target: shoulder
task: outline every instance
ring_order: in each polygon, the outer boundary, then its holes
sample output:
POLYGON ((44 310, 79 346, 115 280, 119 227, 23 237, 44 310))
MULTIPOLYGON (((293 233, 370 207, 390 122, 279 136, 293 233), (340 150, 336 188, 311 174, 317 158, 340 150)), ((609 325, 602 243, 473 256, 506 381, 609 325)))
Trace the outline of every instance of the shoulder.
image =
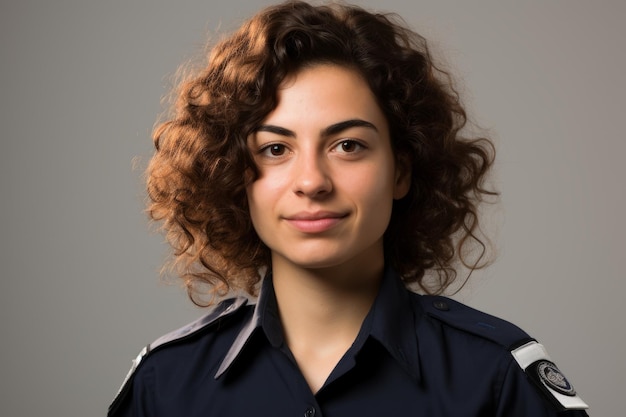
POLYGON ((221 322, 224 319, 234 315, 237 312, 241 310, 248 304, 248 300, 244 297, 234 297, 222 301, 218 304, 208 313, 196 320, 180 328, 166 334, 157 339, 146 347, 148 353, 174 343, 179 343, 204 331, 209 329, 214 325, 221 322))
POLYGON ((464 304, 446 297, 438 296, 415 296, 424 314, 430 322, 447 330, 457 338, 451 343, 457 343, 459 339, 478 341, 478 345, 484 346, 483 341, 488 341, 493 349, 482 350, 488 354, 498 352, 505 360, 513 371, 511 375, 525 375, 525 381, 521 384, 528 385, 529 389, 539 393, 558 410, 580 410, 588 408, 587 404, 579 397, 571 384, 553 362, 544 346, 538 342, 519 327, 507 321, 475 309, 464 304))
POLYGON ((522 329, 507 321, 475 309, 464 304, 446 297, 438 296, 422 296, 418 295, 417 299, 424 313, 431 319, 440 323, 444 326, 450 327, 475 337, 486 339, 500 346, 509 351, 534 340, 522 329))
POLYGON ((224 300, 211 309, 211 311, 194 321, 180 328, 166 334, 144 347, 133 361, 129 371, 109 408, 109 415, 113 415, 129 395, 132 388, 133 381, 136 376, 146 364, 160 355, 159 363, 166 362, 168 357, 182 358, 186 355, 179 355, 178 349, 193 348, 209 337, 218 336, 228 327, 227 323, 237 322, 236 318, 241 312, 245 311, 249 301, 244 297, 237 297, 224 300), (168 352, 174 352, 171 356, 168 352))

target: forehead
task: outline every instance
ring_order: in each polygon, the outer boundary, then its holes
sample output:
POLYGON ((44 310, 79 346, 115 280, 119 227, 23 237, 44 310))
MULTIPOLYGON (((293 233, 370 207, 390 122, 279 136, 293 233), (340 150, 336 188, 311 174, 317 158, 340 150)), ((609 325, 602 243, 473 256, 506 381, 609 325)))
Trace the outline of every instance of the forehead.
POLYGON ((343 120, 357 118, 369 121, 384 131, 388 130, 387 122, 374 94, 366 81, 359 72, 348 67, 328 64, 320 64, 314 66, 306 67, 287 77, 278 88, 277 95, 278 102, 276 108, 266 116, 264 122, 296 124, 304 126, 314 123, 321 124, 331 124, 343 120))

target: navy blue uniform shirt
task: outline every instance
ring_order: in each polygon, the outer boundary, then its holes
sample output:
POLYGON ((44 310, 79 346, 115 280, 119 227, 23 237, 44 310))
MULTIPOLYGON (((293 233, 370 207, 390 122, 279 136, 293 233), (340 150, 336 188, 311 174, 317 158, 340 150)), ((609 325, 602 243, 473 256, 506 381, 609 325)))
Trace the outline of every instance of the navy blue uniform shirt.
POLYGON ((586 416, 583 403, 540 345, 512 324, 477 311, 447 298, 417 295, 407 290, 398 275, 388 269, 385 274, 379 293, 354 343, 339 362, 319 392, 312 393, 284 340, 271 278, 265 278, 258 302, 251 305, 243 298, 225 300, 205 317, 156 341, 141 353, 120 392, 109 409, 109 417, 215 417, 219 416, 326 417, 414 416, 461 417, 496 416, 509 417, 586 416))

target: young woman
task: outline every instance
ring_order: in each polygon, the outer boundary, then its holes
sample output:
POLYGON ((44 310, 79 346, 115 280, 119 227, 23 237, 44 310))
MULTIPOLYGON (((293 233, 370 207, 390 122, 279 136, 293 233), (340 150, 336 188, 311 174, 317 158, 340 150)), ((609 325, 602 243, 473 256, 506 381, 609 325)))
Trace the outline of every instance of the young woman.
POLYGON ((434 65, 423 38, 403 26, 396 18, 342 5, 313 6, 299 2, 289 2, 263 10, 211 51, 206 68, 182 86, 174 113, 154 133, 156 152, 147 171, 151 216, 162 223, 176 254, 176 262, 194 303, 214 304, 210 313, 198 321, 161 338, 143 350, 109 410, 109 416, 427 416, 585 416, 585 404, 538 343, 515 326, 438 295, 455 281, 457 264, 479 267, 481 242, 477 236, 479 202, 493 192, 482 187, 493 158, 493 147, 488 139, 463 137, 466 114, 447 74, 434 65), (471 248, 479 248, 479 261, 472 261, 471 248), (238 290, 248 297, 227 297, 238 290))

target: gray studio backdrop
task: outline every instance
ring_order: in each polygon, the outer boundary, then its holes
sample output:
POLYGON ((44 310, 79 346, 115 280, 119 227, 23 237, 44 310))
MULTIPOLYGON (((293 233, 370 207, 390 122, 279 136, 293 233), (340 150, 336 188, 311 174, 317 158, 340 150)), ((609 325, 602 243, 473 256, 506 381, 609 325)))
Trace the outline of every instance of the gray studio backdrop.
MULTIPOLYGON (((0 135, 0 219, 2 232, 0 309, 2 319, 1 340, 0 416, 103 416, 134 356, 147 342, 203 313, 190 305, 181 289, 161 283, 158 270, 167 252, 161 236, 151 231, 143 212, 142 168, 151 152, 150 132, 169 80, 181 62, 200 52, 207 35, 219 27, 228 31, 267 1, 151 1, 23 0, 0 5, 0 135)), ((439 1, 389 0, 361 2, 365 6, 398 12, 416 29, 431 38, 463 81, 465 96, 475 119, 495 136, 499 153, 495 180, 502 193, 501 203, 490 216, 497 228, 498 262, 488 270, 474 275, 470 285, 456 298, 519 324, 543 343, 598 416, 621 416, 626 374, 623 298, 626 290, 622 263, 626 257, 624 138, 626 6, 623 1, 439 1)))

